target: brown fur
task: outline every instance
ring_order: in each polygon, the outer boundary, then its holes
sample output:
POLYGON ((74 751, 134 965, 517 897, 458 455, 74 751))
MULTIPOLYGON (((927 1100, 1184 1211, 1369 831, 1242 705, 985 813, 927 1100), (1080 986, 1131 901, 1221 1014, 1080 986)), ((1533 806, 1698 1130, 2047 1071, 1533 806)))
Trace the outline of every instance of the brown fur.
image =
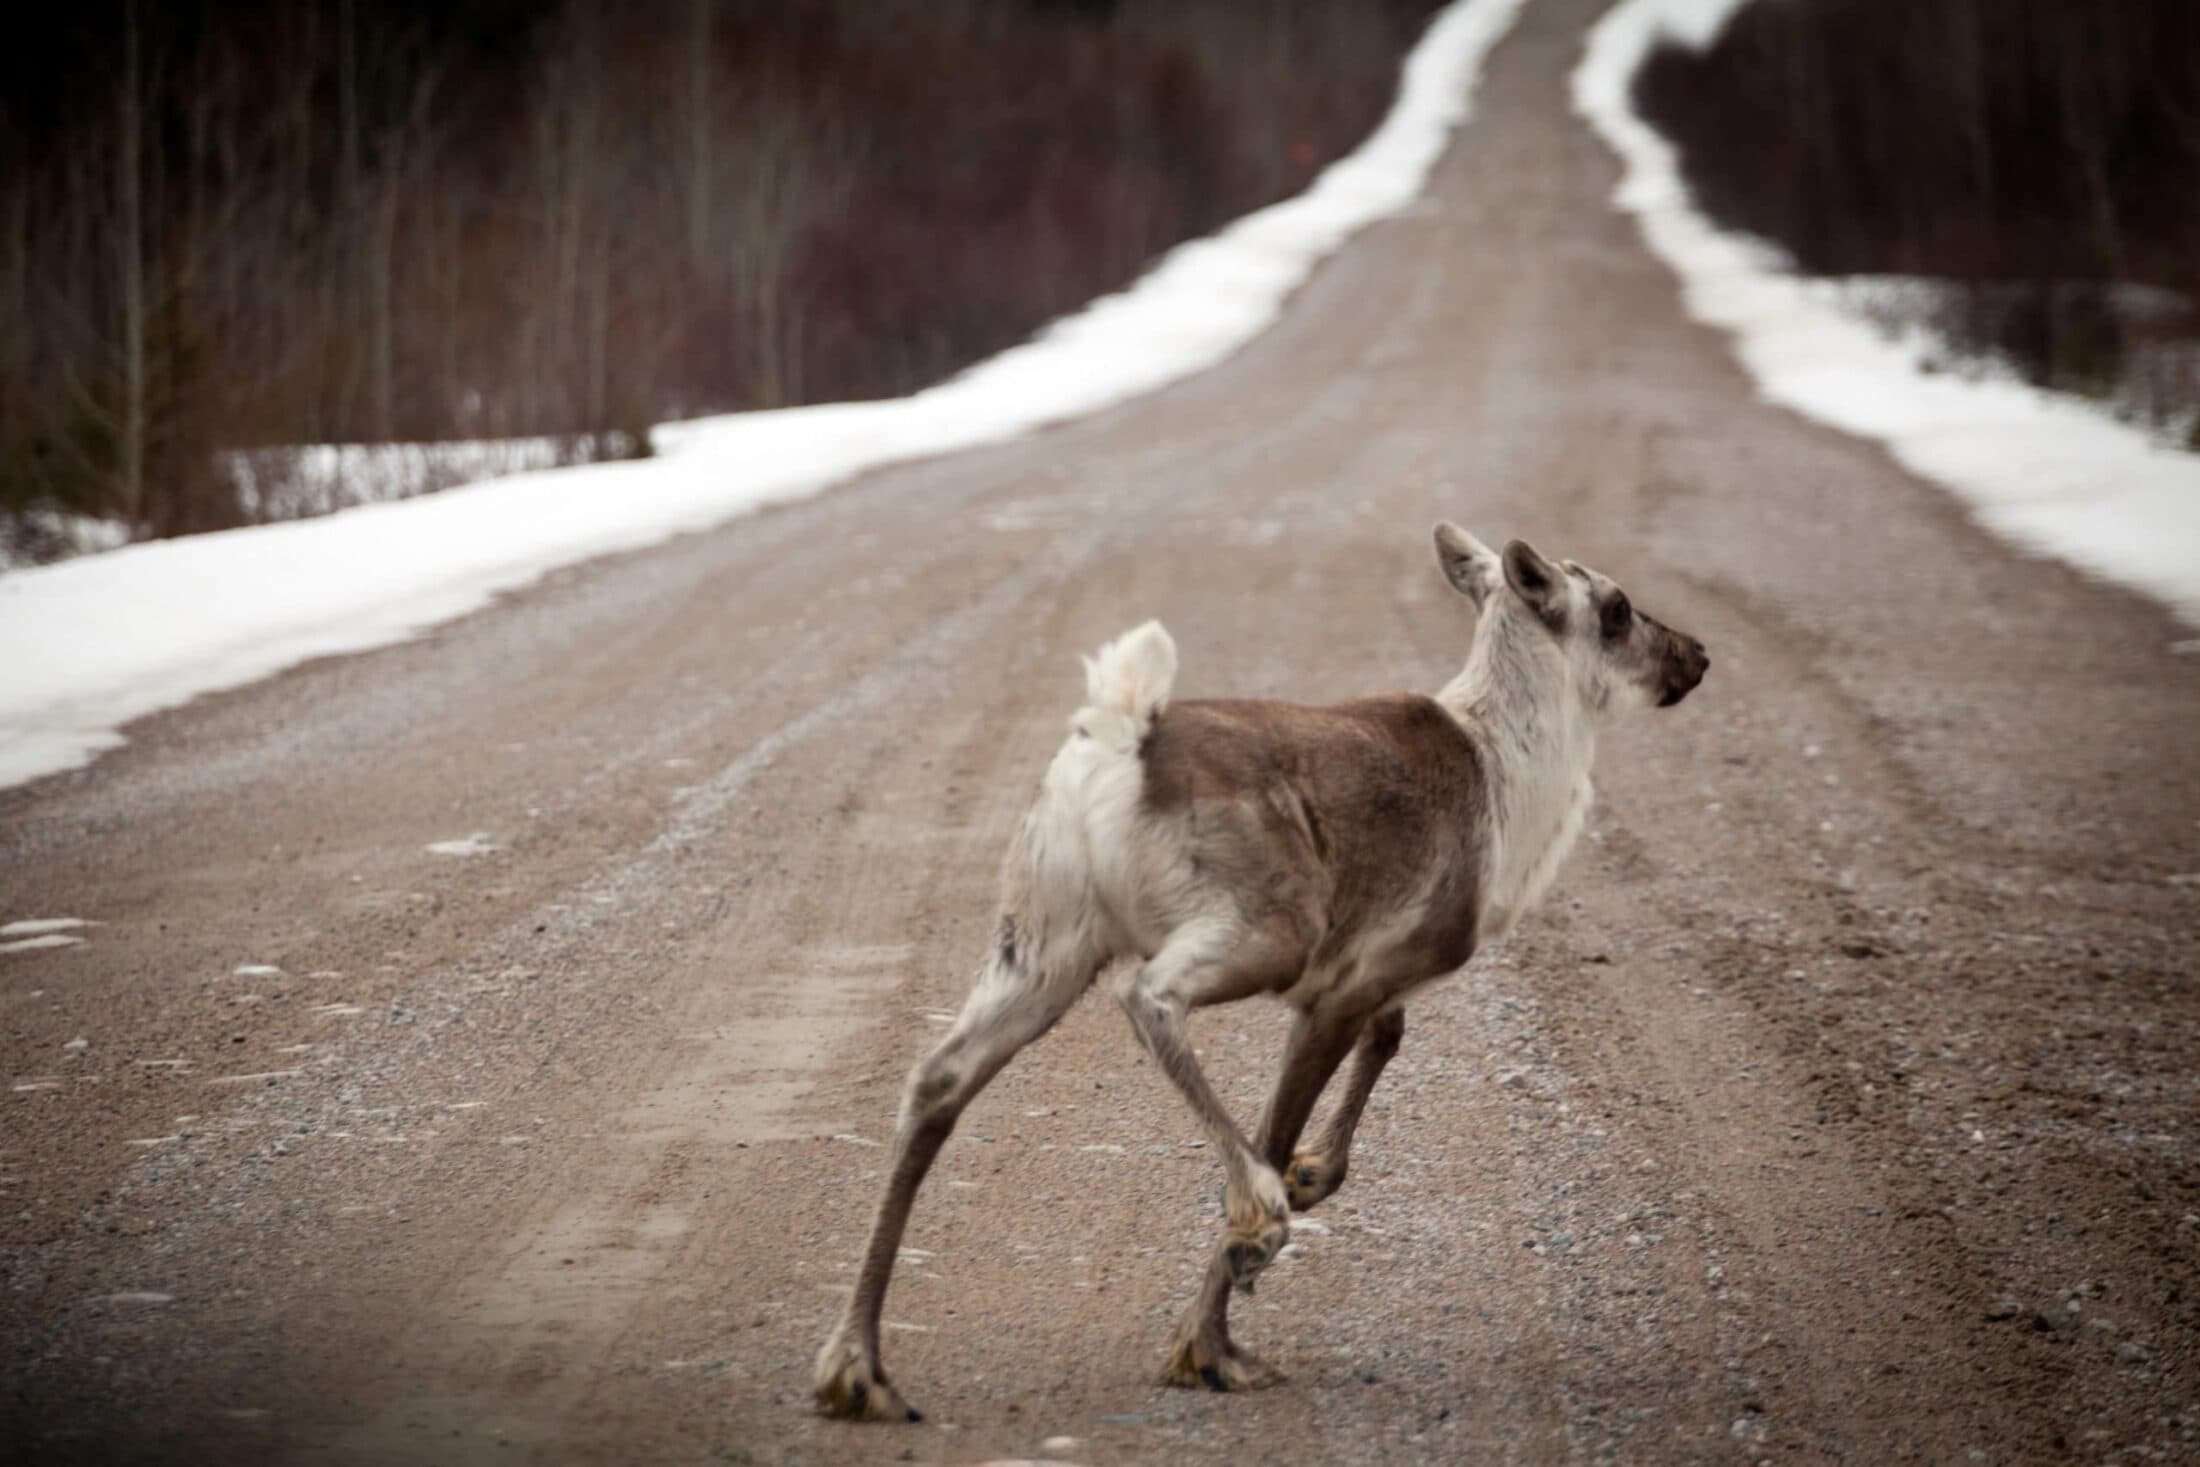
MULTIPOLYGON (((1244 919, 1298 955, 1270 978, 1269 987, 1289 990, 1307 970, 1327 970, 1359 947, 1375 926, 1418 898, 1426 915, 1383 955, 1388 979, 1410 983, 1457 969, 1473 954, 1488 799, 1485 760, 1467 730, 1430 697, 1399 693, 1321 707, 1262 701, 1184 701, 1162 713, 1142 752, 1145 808, 1154 818, 1180 820, 1192 859, 1218 867, 1221 883, 1238 893, 1244 919)), ((1214 995, 1213 1003, 1244 996, 1233 992, 1214 995)))

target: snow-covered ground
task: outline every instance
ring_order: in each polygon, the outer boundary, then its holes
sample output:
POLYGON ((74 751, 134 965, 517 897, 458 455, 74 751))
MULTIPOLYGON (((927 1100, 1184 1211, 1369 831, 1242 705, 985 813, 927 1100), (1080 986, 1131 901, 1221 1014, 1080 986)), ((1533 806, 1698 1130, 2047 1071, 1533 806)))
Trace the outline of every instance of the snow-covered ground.
MULTIPOLYGON (((627 434, 615 433, 443 441, 306 444, 224 451, 215 456, 215 468, 245 520, 254 525, 312 517, 477 483, 513 474, 634 457, 634 444, 627 434)), ((121 521, 38 509, 0 518, 0 573, 114 550, 131 541, 130 527, 121 521)))
POLYGON ((127 542, 128 528, 117 521, 41 508, 30 510, 8 520, 0 520, 0 574, 49 560, 110 551, 127 542))
MULTIPOLYGON (((2083 390, 2082 401, 2151 435, 2166 448, 2200 443, 2200 406, 2191 399, 2191 383, 2200 382, 2200 342, 2189 333, 2195 303, 2177 292, 2148 285, 2066 281, 2048 287, 2061 310, 2077 309, 2115 323, 2120 341, 2113 361, 2103 365, 2101 380, 2083 390)), ((2037 309, 2039 286, 2034 282, 1993 284, 1912 275, 1862 274, 1805 278, 1809 297, 1870 322, 1883 334, 1913 345, 1921 369, 1974 379, 2019 382, 2032 380, 2026 364, 2014 355, 1980 343, 1993 340, 1994 328, 2022 310, 2037 309)))
POLYGON ((220 455, 220 473, 234 488, 240 508, 253 523, 304 518, 423 494, 512 474, 633 456, 628 435, 613 433, 599 441, 591 435, 554 436, 458 441, 328 444, 234 451, 220 455))
POLYGON ((1930 370, 1935 345, 1919 332, 1888 334, 1842 306, 1837 292, 1793 274, 1781 252, 1760 240, 1722 231, 1697 211, 1680 176, 1676 149, 1632 109, 1632 77, 1662 34, 1699 47, 1709 43, 1744 0, 1623 0, 1595 27, 1572 80, 1575 106, 1622 157, 1625 172, 1615 201, 1635 214, 1647 242, 1680 275, 1691 314, 1732 333, 1736 351, 1764 397, 1846 431, 1881 441, 1909 469, 1955 492, 1987 528, 2019 545, 2157 598, 2190 623, 2200 626, 2200 456, 2178 451, 2113 418, 2089 400, 2033 388, 2012 379, 1967 377, 1930 370))
POLYGON ((120 743, 123 723, 207 692, 238 686, 312 657, 385 645, 472 610, 558 566, 644 545, 823 489, 882 464, 991 443, 1118 403, 1215 364, 1263 331, 1316 264, 1359 228, 1410 203, 1470 102, 1484 56, 1509 27, 1523 0, 1458 0, 1435 19, 1406 62, 1399 94, 1384 122, 1355 152, 1325 170, 1305 193, 1242 218, 1214 236, 1175 248, 1132 286, 1046 328, 1031 340, 911 398, 732 415, 665 425, 652 432, 658 457, 528 474, 300 521, 160 542, 0 576, 0 786, 77 766, 120 743))

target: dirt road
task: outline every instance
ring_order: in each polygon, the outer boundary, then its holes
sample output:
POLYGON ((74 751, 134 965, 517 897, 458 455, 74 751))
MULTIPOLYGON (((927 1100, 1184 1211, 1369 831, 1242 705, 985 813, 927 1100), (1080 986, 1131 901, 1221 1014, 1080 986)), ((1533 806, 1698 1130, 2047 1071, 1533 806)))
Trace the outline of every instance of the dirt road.
MULTIPOLYGON (((1367 232, 1320 272, 1278 327, 1225 367, 1144 402, 1017 445, 886 472, 812 502, 567 574, 410 646, 321 664, 145 722, 92 769, 0 795, 0 920, 85 917, 80 945, 1 952, 0 1434, 34 1460, 385 1462, 978 1461, 1073 1436, 1077 1461, 2170 1461, 2200 1453, 2199 665, 2156 609, 1990 542, 1879 452, 1764 406, 1606 200, 1616 165, 1564 105, 1591 0, 1536 0, 1503 46, 1423 208, 1367 232), (1350 1177, 1235 1317, 1290 1383, 1246 1398, 1159 1389, 1166 1336, 1214 1237, 1219 1168, 1111 1005, 1097 995, 1007 1073, 969 1113, 921 1201, 889 1312, 888 1365, 932 1425, 850 1428, 806 1411, 807 1365, 853 1268, 901 1075, 957 1000, 987 930, 996 856, 1079 693, 1075 655, 1149 614, 1178 636, 1183 694, 1327 697, 1443 681, 1471 626, 1432 564, 1426 529, 1440 515, 1597 564, 1713 648, 1713 676, 1691 701, 1607 742, 1590 832, 1543 912, 1413 1009, 1404 1050, 1373 1099, 1350 1177)), ((1254 1113, 1283 1035, 1281 1010, 1248 1005, 1196 1021, 1209 1072, 1242 1116, 1254 1113)))

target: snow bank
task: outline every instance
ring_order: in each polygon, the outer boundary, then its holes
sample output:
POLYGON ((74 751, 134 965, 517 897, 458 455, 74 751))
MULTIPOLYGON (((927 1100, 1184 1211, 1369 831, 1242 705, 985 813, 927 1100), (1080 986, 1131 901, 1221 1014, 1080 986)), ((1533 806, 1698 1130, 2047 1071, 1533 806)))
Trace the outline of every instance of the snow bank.
POLYGON ((511 474, 631 457, 633 446, 625 434, 609 433, 600 444, 594 435, 416 442, 312 444, 234 451, 219 455, 219 468, 246 516, 257 523, 315 516, 388 500, 402 499, 511 474))
POLYGON ((1681 276, 1687 306, 1695 318, 1733 333, 1737 353, 1766 398, 1843 430, 1882 441, 1907 468, 1955 492, 1988 529, 2020 545, 2162 600, 2187 621, 2200 626, 2200 458, 2169 449, 2106 417, 2083 400, 2008 381, 1964 381, 1923 369, 1929 346, 1919 337, 1893 341, 1844 312, 1788 270, 1782 253, 1761 241, 1720 231, 1696 211, 1679 175, 1676 150, 1631 108, 1632 77, 1662 34, 1699 47, 1710 42, 1743 0, 1623 0, 1596 25, 1572 81, 1574 104, 1620 155, 1625 173, 1614 200, 1635 214, 1647 242, 1681 276))
POLYGON ((529 474, 304 521, 125 547, 109 554, 0 576, 0 786, 77 766, 120 742, 123 723, 204 693, 250 682, 307 658, 385 645, 472 610, 553 568, 651 543, 818 490, 889 462, 992 443, 1141 394, 1215 364, 1265 329, 1315 264, 1358 228, 1412 201, 1454 126, 1467 116, 1482 58, 1509 26, 1522 0, 1459 0, 1436 18, 1406 63, 1399 94, 1383 124, 1354 153, 1326 169, 1306 192, 1172 251, 1134 285, 1046 328, 1033 339, 911 398, 726 416, 665 425, 653 432, 660 457, 529 474))
POLYGON ((53 559, 110 551, 128 542, 128 527, 117 521, 38 507, 13 516, 0 516, 0 574, 53 559))

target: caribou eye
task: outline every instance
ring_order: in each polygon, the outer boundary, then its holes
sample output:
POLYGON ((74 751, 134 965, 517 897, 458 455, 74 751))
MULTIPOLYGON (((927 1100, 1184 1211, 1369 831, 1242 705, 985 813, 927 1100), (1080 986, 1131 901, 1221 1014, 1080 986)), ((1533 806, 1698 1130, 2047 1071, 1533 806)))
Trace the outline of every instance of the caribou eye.
POLYGON ((1624 594, 1617 594, 1605 606, 1602 613, 1602 631, 1605 639, 1616 639, 1624 635, 1630 628, 1633 618, 1631 605, 1624 594))

